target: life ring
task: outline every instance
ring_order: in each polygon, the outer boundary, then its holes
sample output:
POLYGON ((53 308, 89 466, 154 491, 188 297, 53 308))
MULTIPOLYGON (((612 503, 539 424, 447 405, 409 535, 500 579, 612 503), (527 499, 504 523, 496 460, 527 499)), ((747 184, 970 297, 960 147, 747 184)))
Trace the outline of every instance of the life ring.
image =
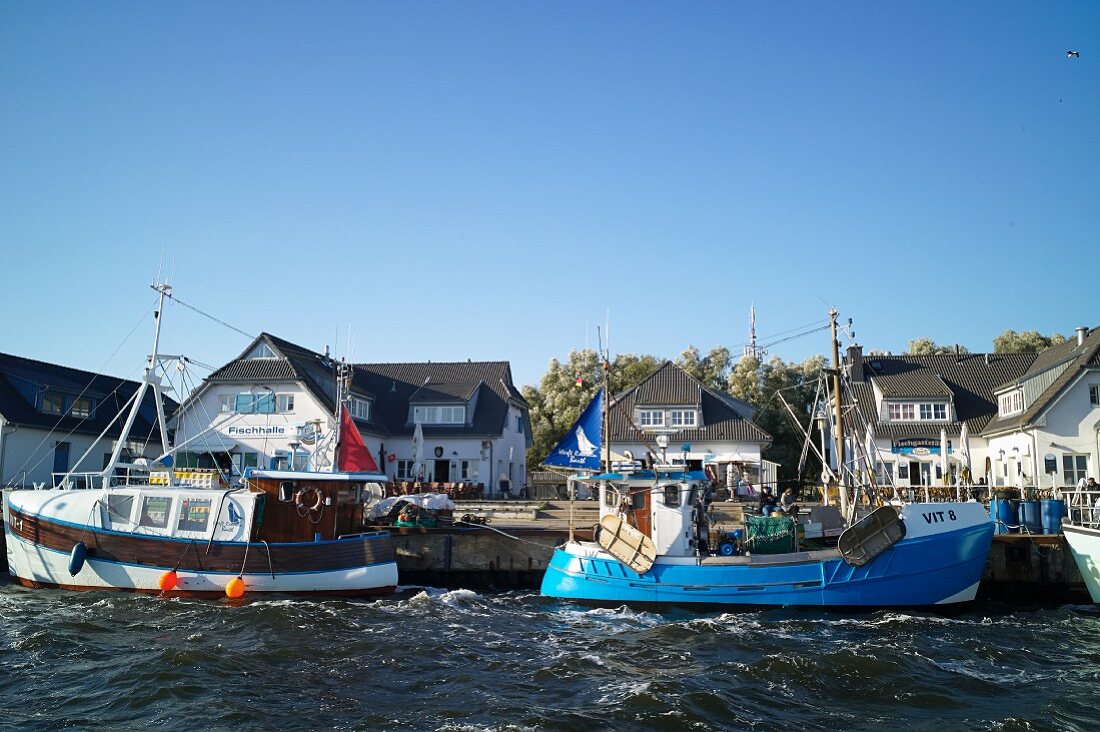
POLYGON ((395 455, 391 453, 392 454, 389 454, 387 458, 388 462, 394 462, 395 460, 395 455))
POLYGON ((321 490, 316 487, 310 487, 297 491, 294 495, 294 501, 298 510, 308 509, 311 512, 319 511, 322 507, 324 503, 324 496, 321 490), (315 497, 312 505, 307 507, 305 503, 306 499, 311 493, 315 497))

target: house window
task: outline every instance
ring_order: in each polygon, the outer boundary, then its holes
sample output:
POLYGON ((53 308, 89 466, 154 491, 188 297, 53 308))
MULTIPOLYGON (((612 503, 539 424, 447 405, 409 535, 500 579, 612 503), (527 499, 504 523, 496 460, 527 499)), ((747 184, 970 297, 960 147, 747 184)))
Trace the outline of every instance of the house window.
POLYGON ((660 427, 664 425, 664 412, 660 410, 641 410, 639 414, 639 420, 641 427, 660 427))
POLYGON ((468 460, 463 460, 460 464, 460 477, 462 481, 477 481, 479 474, 480 461, 468 460))
POLYGON ((294 394, 281 394, 277 396, 277 411, 281 413, 292 412, 294 411, 294 394))
POLYGON ((463 424, 465 420, 465 406, 416 406, 413 412, 414 423, 429 424, 463 424))
POLYGON ((257 345, 257 347, 245 358, 248 359, 276 358, 276 355, 267 344, 262 342, 257 345))
POLYGON ((91 399, 82 397, 73 400, 72 406, 70 412, 71 416, 86 418, 91 416, 93 407, 91 399))
POLYGON ((892 421, 911 421, 915 420, 915 405, 912 403, 904 403, 892 402, 888 404, 889 418, 892 421))
POLYGON ((898 479, 908 481, 909 479, 909 467, 908 463, 904 461, 897 464, 897 471, 898 479))
POLYGON ((1089 384, 1089 396, 1090 404, 1094 406, 1100 405, 1100 384, 1089 384))
POLYGON ((234 411, 236 402, 237 395, 231 394, 223 394, 219 396, 219 413, 229 413, 234 411))
POLYGON ((275 412, 275 395, 271 392, 263 392, 259 393, 241 393, 236 396, 234 412, 248 414, 252 413, 267 414, 271 414, 275 412))
POLYGON ((54 414, 58 415, 62 414, 64 405, 63 398, 61 394, 46 392, 42 398, 42 411, 47 414, 54 414))
POLYGON ((1024 409, 1022 390, 1017 390, 999 396, 998 405, 999 403, 999 416, 1004 417, 1021 413, 1024 409))
POLYGON ((348 410, 352 417, 363 420, 369 420, 370 416, 370 401, 365 399, 353 396, 350 399, 348 410))
POLYGON ((696 414, 695 410, 673 410, 671 413, 671 425, 675 427, 696 427, 696 414))
POLYGON ((1064 454, 1062 457, 1063 479, 1063 484, 1067 486, 1074 486, 1087 475, 1087 455, 1081 454, 1064 454))
POLYGON ((413 460, 396 460, 396 466, 395 479, 403 480, 407 480, 412 477, 413 465, 413 460))
POLYGON ((946 420, 946 404, 924 403, 919 405, 920 420, 937 420, 941 421, 946 420))

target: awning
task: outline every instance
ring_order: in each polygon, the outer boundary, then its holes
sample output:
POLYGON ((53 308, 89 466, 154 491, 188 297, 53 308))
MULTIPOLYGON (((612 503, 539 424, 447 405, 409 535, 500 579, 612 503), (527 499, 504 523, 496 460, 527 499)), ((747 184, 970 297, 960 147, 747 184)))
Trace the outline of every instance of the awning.
POLYGON ((177 451, 208 453, 226 453, 239 450, 239 444, 219 433, 205 433, 186 441, 177 447, 177 451))

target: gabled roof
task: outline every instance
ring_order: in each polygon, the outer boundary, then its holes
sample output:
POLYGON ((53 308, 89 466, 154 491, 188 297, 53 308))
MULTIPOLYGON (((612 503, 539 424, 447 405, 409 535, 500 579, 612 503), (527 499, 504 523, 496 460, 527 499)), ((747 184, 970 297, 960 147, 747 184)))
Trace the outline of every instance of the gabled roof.
MULTIPOLYGON (((107 429, 106 436, 117 437, 121 434, 121 420, 107 428, 140 386, 140 382, 122 379, 13 355, 0 353, 0 413, 7 423, 38 429, 54 430, 60 439, 70 433, 98 435, 107 429), (87 418, 47 414, 40 411, 36 402, 37 395, 47 389, 73 397, 90 397, 96 404, 92 416, 87 418)), ((150 389, 146 394, 131 432, 136 440, 150 436, 157 442, 155 395, 150 389)), ((166 414, 170 414, 179 406, 174 400, 166 396, 163 401, 166 414)))
POLYGON ((506 426, 509 401, 526 410, 528 406, 514 386, 508 362, 466 362, 393 363, 355 364, 352 384, 373 394, 372 423, 384 434, 395 436, 411 436, 415 426, 409 421, 409 403, 430 404, 474 404, 471 423, 464 425, 439 425, 423 424, 424 436, 492 436, 501 434, 506 426))
POLYGON ((730 401, 731 397, 708 388, 670 361, 666 361, 638 385, 616 397, 609 408, 610 441, 638 441, 641 435, 633 423, 635 407, 658 406, 694 406, 702 408, 702 424, 699 428, 682 430, 676 434, 676 439, 687 441, 733 441, 759 444, 765 447, 773 440, 770 435, 742 416, 730 401))
POLYGON ((1031 367, 1022 377, 1004 382, 1004 386, 1018 384, 1040 375, 1047 370, 1061 368, 1061 372, 1043 392, 1029 404, 1023 413, 1008 418, 991 420, 985 431, 988 435, 1017 430, 1034 422, 1084 370, 1093 369, 1100 365, 1100 328, 1092 328, 1086 335, 1082 345, 1075 338, 1039 353, 1031 367))
MULTIPOLYGON (((260 334, 239 356, 215 371, 204 382, 209 383, 222 383, 276 381, 299 381, 328 411, 335 412, 335 391, 336 365, 333 360, 313 351, 265 332, 260 334), (275 352, 275 358, 247 358, 262 341, 275 352)), ((192 398, 204 390, 200 388, 192 398)))
POLYGON ((876 435, 884 437, 938 436, 942 427, 951 435, 959 435, 962 422, 967 422, 969 433, 977 435, 997 413, 996 386, 1024 374, 1035 360, 1035 353, 1005 354, 872 355, 863 357, 862 382, 856 373, 845 400, 855 398, 864 421, 875 426, 876 435), (950 423, 917 421, 899 423, 879 422, 872 381, 887 398, 922 399, 951 399, 958 419, 950 423))

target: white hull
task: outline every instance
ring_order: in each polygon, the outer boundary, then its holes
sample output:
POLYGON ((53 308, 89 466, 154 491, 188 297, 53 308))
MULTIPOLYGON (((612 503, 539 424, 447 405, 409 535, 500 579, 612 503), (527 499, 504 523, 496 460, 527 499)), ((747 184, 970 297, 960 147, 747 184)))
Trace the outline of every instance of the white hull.
MULTIPOLYGON (((27 584, 86 589, 108 589, 159 593, 159 582, 166 568, 101 561, 89 556, 75 577, 69 573, 69 555, 30 543, 8 531, 6 535, 8 568, 11 575, 27 584)), ((365 594, 390 591, 397 586, 398 574, 396 563, 382 564, 319 572, 278 573, 273 577, 268 573, 249 573, 242 576, 246 593, 271 593, 365 594)), ((181 570, 177 572, 178 584, 172 594, 224 594, 228 582, 237 577, 237 573, 192 572, 181 570)), ((252 551, 263 552, 263 545, 253 545, 252 551)))
POLYGON ((1095 603, 1100 604, 1100 529, 1067 524, 1063 524, 1063 533, 1092 599, 1095 603))

